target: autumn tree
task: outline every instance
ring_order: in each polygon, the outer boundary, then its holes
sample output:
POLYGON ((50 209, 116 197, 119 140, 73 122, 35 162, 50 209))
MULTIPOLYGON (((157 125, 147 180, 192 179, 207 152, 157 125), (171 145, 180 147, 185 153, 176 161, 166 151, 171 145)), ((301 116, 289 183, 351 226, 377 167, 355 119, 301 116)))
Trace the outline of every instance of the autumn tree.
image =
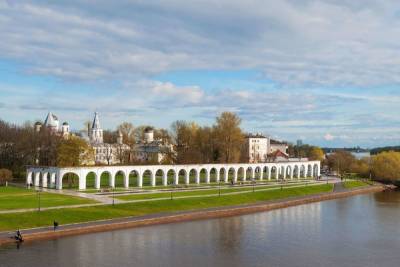
POLYGON ((352 167, 356 160, 354 156, 349 152, 343 150, 339 150, 327 156, 327 162, 328 166, 331 170, 336 171, 341 175, 343 175, 346 171, 347 173, 352 172, 351 165, 352 167))
POLYGON ((117 130, 121 132, 123 137, 123 142, 131 146, 135 144, 135 130, 133 124, 128 122, 124 122, 118 126, 117 129, 117 130))
POLYGON ((372 158, 372 172, 375 179, 380 180, 384 180, 395 181, 400 180, 400 152, 388 151, 390 152, 383 152, 378 154, 372 158))
POLYGON ((314 147, 316 146, 312 147, 307 155, 308 159, 311 160, 316 160, 320 161, 324 160, 324 154, 323 150, 319 147, 314 147))
POLYGON ((58 149, 57 166, 62 167, 71 167, 91 164, 94 160, 94 152, 93 150, 86 141, 78 137, 72 137, 68 139, 65 139, 59 144, 58 149))
POLYGON ((13 178, 12 173, 10 170, 3 168, 1 169, 0 170, 0 184, 6 184, 4 183, 12 181, 13 178))
POLYGON ((244 141, 244 135, 240 127, 241 120, 235 113, 229 112, 223 112, 220 116, 216 118, 215 131, 215 137, 216 143, 218 147, 218 153, 219 161, 225 163, 234 163, 239 161, 244 141))

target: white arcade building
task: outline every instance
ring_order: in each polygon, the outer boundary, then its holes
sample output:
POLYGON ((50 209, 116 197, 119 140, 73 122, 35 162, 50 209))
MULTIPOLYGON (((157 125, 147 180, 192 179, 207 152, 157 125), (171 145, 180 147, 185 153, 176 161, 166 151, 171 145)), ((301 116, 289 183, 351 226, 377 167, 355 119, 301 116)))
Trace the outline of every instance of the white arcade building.
POLYGON ((311 177, 315 178, 320 176, 320 161, 298 161, 296 162, 282 162, 260 163, 249 164, 245 163, 241 164, 202 164, 180 165, 151 165, 129 166, 103 166, 62 168, 56 167, 41 167, 33 166, 27 168, 26 184, 30 185, 60 189, 63 189, 63 179, 69 174, 75 174, 79 180, 79 190, 85 190, 87 186, 88 175, 94 175, 95 179, 95 188, 100 189, 100 179, 103 174, 108 174, 109 179, 108 183, 109 187, 115 187, 116 175, 123 175, 124 187, 129 188, 129 183, 130 175, 135 174, 137 178, 137 186, 142 188, 144 175, 150 176, 151 182, 151 186, 156 186, 157 179, 161 179, 162 185, 166 186, 168 182, 168 177, 173 177, 173 184, 178 185, 180 176, 184 178, 184 184, 190 184, 190 177, 195 177, 195 184, 200 184, 200 174, 205 175, 205 183, 221 181, 227 183, 231 179, 234 183, 238 182, 238 178, 242 176, 241 181, 252 180, 291 179, 297 179, 311 177))

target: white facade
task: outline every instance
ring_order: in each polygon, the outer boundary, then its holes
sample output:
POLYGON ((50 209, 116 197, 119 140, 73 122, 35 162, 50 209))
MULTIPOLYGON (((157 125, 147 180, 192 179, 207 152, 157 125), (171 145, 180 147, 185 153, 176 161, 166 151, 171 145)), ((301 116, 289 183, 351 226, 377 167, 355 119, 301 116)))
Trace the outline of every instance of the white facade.
POLYGON ((35 123, 34 127, 36 132, 40 132, 42 128, 42 126, 46 127, 51 133, 62 136, 62 137, 66 138, 70 135, 70 131, 69 124, 66 122, 63 123, 60 130, 60 125, 58 117, 51 112, 50 111, 47 115, 45 120, 43 124, 39 121, 35 123))
POLYGON ((115 178, 118 173, 123 175, 124 179, 124 187, 129 188, 129 175, 133 173, 137 174, 138 180, 138 186, 142 188, 144 172, 150 173, 152 186, 156 185, 157 174, 161 176, 162 184, 167 186, 167 173, 173 173, 174 181, 175 186, 179 184, 179 174, 183 172, 185 179, 185 185, 190 183, 189 175, 193 173, 195 176, 195 183, 200 184, 200 172, 206 173, 206 183, 221 181, 227 183, 229 175, 233 177, 232 180, 236 183, 240 174, 244 173, 242 181, 253 179, 261 181, 275 179, 298 179, 308 177, 320 177, 320 161, 300 161, 296 162, 260 163, 250 164, 201 164, 179 165, 157 165, 125 166, 102 166, 61 168, 55 167, 27 167, 26 184, 31 185, 62 189, 62 180, 67 173, 72 173, 78 176, 79 180, 79 190, 86 190, 87 175, 91 173, 95 175, 95 188, 100 189, 100 178, 103 173, 109 173, 109 187, 115 187, 115 178), (211 181, 211 172, 216 173, 215 181, 211 181), (250 173, 249 178, 245 173, 250 173))
POLYGON ((245 149, 246 157, 250 163, 261 162, 266 162, 270 144, 270 139, 261 135, 247 135, 246 140, 245 149))
POLYGON ((90 129, 88 129, 89 142, 92 147, 94 151, 95 157, 95 164, 103 164, 110 165, 122 162, 123 154, 130 149, 129 145, 123 144, 122 135, 120 132, 117 139, 117 143, 113 144, 103 143, 103 130, 100 125, 99 115, 96 111, 95 114, 92 125, 90 129))

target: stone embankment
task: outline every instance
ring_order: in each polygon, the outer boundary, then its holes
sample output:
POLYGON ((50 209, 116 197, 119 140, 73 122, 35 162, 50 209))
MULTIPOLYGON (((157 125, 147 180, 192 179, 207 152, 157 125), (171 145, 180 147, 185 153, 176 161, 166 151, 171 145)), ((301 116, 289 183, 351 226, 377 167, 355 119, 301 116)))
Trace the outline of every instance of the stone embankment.
MULTIPOLYGON (((22 233, 26 242, 37 240, 53 239, 67 236, 91 233, 145 226, 160 224, 172 223, 188 221, 241 215, 272 210, 310 203, 347 197, 356 195, 383 191, 385 187, 381 185, 375 185, 373 186, 363 187, 350 190, 290 198, 283 199, 246 205, 235 206, 214 208, 207 209, 158 214, 154 214, 143 216, 132 217, 81 223, 65 225, 54 231, 52 227, 47 227, 23 230, 22 233)), ((7 244, 15 242, 10 232, 4 232, 0 234, 0 245, 7 244)))

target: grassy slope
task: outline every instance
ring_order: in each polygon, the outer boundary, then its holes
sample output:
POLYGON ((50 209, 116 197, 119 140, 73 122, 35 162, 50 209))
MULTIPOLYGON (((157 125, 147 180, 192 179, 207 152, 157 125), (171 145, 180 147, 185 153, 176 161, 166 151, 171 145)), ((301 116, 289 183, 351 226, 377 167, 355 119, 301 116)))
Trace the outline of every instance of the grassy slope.
POLYGON ((369 185, 365 183, 366 182, 355 180, 351 180, 353 181, 345 181, 344 183, 344 187, 348 189, 353 188, 364 186, 369 185))
POLYGON ((297 188, 278 189, 264 192, 246 193, 235 195, 230 195, 200 198, 172 200, 165 200, 136 203, 119 204, 114 206, 109 205, 103 206, 65 209, 51 210, 39 212, 14 213, 10 214, 0 214, 0 231, 11 230, 28 228, 51 225, 54 219, 64 224, 106 219, 131 216, 136 216, 161 212, 166 212, 199 209, 214 207, 254 203, 260 201, 279 199, 296 196, 302 196, 306 195, 332 191, 332 185, 321 185, 297 188))
MULTIPOLYGON (((24 209, 25 208, 34 208, 38 207, 38 193, 35 191, 22 188, 10 187, 0 187, 0 210, 24 209)), ((45 192, 40 192, 40 201, 41 207, 49 207, 67 205, 83 204, 90 203, 94 203, 94 201, 92 200, 76 197, 58 194, 54 194, 45 192)))

